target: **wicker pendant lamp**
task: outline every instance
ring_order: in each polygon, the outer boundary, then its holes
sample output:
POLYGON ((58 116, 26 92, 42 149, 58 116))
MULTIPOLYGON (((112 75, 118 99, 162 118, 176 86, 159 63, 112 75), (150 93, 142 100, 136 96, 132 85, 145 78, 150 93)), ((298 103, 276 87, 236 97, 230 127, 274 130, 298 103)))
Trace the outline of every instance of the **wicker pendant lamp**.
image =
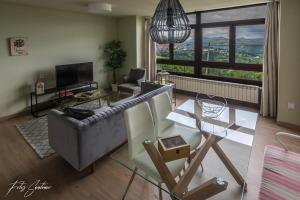
POLYGON ((191 30, 188 17, 186 15, 179 1, 180 0, 160 0, 158 5, 153 16, 150 28, 150 35, 153 41, 160 44, 179 43, 183 42, 190 36, 191 30))

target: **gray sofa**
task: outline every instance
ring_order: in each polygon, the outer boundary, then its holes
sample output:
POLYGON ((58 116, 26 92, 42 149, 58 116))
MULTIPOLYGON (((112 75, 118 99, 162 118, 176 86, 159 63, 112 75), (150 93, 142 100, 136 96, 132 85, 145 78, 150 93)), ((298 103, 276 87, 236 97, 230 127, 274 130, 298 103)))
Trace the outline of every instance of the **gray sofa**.
POLYGON ((97 160, 127 140, 127 134, 123 117, 123 111, 140 103, 149 100, 154 96, 167 90, 172 96, 172 87, 168 86, 164 86, 157 89, 135 97, 131 97, 128 99, 117 102, 110 106, 106 106, 99 109, 95 110, 95 115, 80 121, 76 119, 65 116, 64 113, 54 109, 50 110, 48 114, 48 126, 49 142, 51 147, 77 170, 80 171, 94 163, 97 160))

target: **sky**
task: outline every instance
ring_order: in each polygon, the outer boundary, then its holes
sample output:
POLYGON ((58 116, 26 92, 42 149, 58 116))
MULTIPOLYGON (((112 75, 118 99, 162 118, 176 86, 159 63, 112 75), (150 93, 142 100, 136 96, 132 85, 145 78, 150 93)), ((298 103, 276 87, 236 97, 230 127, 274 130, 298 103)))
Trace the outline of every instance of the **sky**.
MULTIPOLYGON (((256 7, 251 7, 235 9, 220 11, 208 12, 202 13, 201 19, 203 24, 204 23, 216 22, 225 21, 232 21, 239 20, 252 19, 265 18, 266 12, 266 6, 254 6, 256 7)), ((245 38, 249 39, 260 38, 264 38, 264 25, 254 25, 250 26, 241 26, 237 27, 236 34, 237 38, 245 38)), ((203 36, 211 38, 216 37, 222 37, 229 38, 229 28, 224 27, 222 28, 209 28, 203 29, 203 36)))
MULTIPOLYGON (((260 38, 264 38, 264 25, 249 25, 247 26, 238 26, 236 29, 236 37, 239 38, 253 39, 260 38)), ((221 27, 217 28, 204 28, 203 31, 203 37, 213 38, 216 37, 220 37, 229 38, 229 28, 227 27, 221 27)))
POLYGON ((202 13, 201 17, 202 23, 214 22, 227 21, 243 20, 248 19, 252 19, 265 18, 266 12, 266 6, 253 6, 255 7, 251 7, 232 9, 228 10, 218 11, 208 12, 202 13))

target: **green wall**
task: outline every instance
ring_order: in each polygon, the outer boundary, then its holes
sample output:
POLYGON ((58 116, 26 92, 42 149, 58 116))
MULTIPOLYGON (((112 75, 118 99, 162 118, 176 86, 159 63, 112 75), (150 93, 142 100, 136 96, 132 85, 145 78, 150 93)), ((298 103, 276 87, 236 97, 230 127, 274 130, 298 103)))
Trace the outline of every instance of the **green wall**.
POLYGON ((128 16, 126 17, 118 18, 117 21, 117 28, 118 38, 122 43, 123 47, 127 54, 126 60, 124 63, 122 68, 117 71, 118 77, 120 77, 123 75, 128 74, 129 70, 133 68, 137 67, 136 50, 137 52, 136 43, 136 16, 128 16))
POLYGON ((300 58, 299 54, 300 40, 300 28, 299 24, 300 14, 300 0, 285 0, 280 2, 281 12, 280 28, 279 57, 279 86, 278 90, 279 94, 278 103, 278 121, 299 126, 300 126, 300 88, 299 90, 300 80, 299 76, 300 72, 300 58), (288 102, 292 102, 296 105, 294 110, 288 109, 288 102))
POLYGON ((34 83, 38 74, 43 73, 45 77, 46 87, 55 86, 54 65, 90 61, 94 61, 94 79, 100 83, 101 87, 108 87, 110 83, 111 74, 108 74, 103 67, 102 48, 105 43, 117 38, 117 22, 115 18, 61 11, 50 9, 46 9, 22 6, 0 3, 0 106, 0 117, 10 115, 22 111, 29 106, 29 93, 33 88, 34 83), (15 36, 23 36, 28 37, 29 43, 29 56, 9 56, 8 46, 7 42, 9 37, 15 36))
POLYGON ((123 75, 128 74, 131 68, 136 68, 144 67, 144 17, 138 16, 128 16, 126 17, 118 18, 117 23, 118 35, 118 39, 121 41, 125 51, 127 52, 127 57, 125 62, 123 68, 118 71, 118 76, 120 77, 123 75))

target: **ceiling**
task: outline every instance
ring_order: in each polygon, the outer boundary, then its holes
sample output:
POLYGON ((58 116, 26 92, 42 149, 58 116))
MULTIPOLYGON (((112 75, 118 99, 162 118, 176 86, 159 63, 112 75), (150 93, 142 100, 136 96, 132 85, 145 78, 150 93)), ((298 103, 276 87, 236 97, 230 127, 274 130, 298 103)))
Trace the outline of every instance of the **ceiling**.
MULTIPOLYGON (((112 4, 112 12, 107 15, 118 16, 125 16, 132 15, 145 16, 149 16, 153 15, 155 9, 159 1, 160 0, 0 0, 3 2, 13 3, 31 6, 47 8, 51 8, 78 12, 87 13, 87 3, 98 2, 108 3, 112 4)), ((217 8, 228 7, 242 5, 252 4, 266 2, 266 0, 180 0, 185 11, 188 12, 199 10, 205 10, 217 8)))

